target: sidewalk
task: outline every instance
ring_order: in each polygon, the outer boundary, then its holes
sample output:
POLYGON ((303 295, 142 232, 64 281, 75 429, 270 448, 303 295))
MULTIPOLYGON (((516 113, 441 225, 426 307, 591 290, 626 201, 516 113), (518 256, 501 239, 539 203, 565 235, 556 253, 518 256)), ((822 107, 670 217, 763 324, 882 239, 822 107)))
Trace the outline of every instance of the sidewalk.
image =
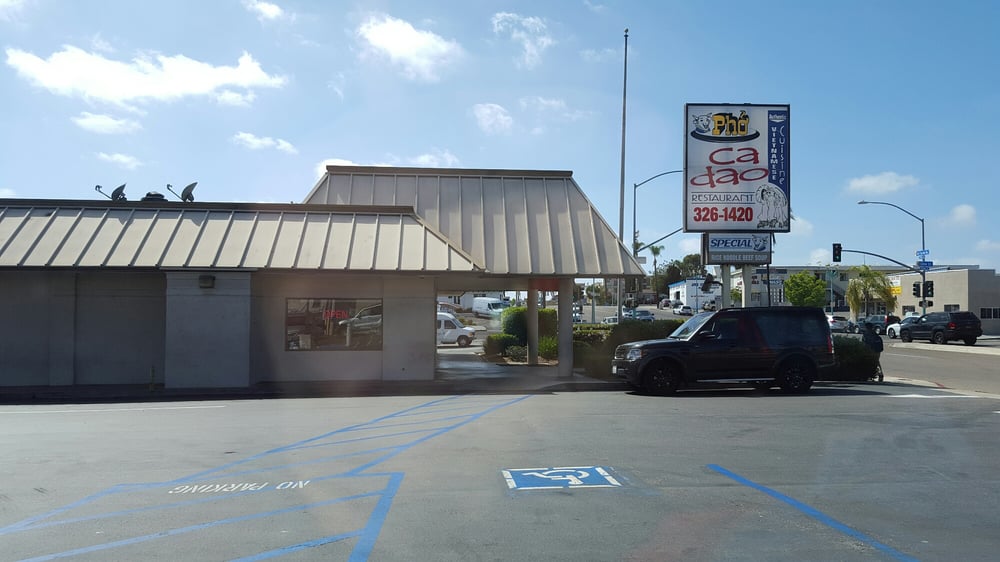
POLYGON ((537 393, 588 391, 624 391, 630 387, 623 381, 591 378, 578 368, 571 377, 560 377, 556 366, 499 365, 485 361, 471 348, 439 348, 438 361, 434 380, 410 381, 317 381, 260 383, 248 388, 164 388, 158 385, 152 389, 147 385, 88 385, 57 387, 0 387, 0 404, 63 403, 123 402, 336 397, 426 395, 537 393))

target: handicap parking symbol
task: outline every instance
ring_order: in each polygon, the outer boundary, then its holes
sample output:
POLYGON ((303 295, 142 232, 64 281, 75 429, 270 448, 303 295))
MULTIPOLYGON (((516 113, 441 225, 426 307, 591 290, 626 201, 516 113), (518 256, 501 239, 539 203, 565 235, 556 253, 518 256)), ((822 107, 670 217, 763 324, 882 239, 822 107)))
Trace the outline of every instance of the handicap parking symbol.
POLYGON ((620 482, 613 477, 606 468, 595 466, 565 467, 506 469, 501 471, 509 489, 553 489, 621 487, 620 482))

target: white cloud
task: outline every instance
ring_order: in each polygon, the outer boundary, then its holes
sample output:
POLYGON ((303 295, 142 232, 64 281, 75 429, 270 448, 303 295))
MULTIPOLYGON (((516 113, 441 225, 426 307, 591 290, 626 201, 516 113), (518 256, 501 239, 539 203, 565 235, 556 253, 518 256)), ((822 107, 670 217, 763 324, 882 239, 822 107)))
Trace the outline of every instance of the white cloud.
POLYGON ((687 255, 701 252, 701 237, 689 237, 681 239, 678 243, 678 247, 683 254, 683 255, 687 255))
POLYGON ((447 150, 434 149, 432 152, 423 154, 409 159, 409 162, 413 165, 423 167, 432 167, 436 168, 441 167, 451 168, 459 166, 459 159, 447 150))
POLYGON ((439 70, 457 61, 463 54, 462 48, 457 42, 447 40, 429 31, 417 30, 408 22, 383 14, 372 16, 357 29, 357 36, 363 40, 366 48, 362 56, 386 57, 394 65, 401 67, 404 75, 410 79, 431 82, 439 81, 439 70))
POLYGON ((288 13, 279 6, 273 3, 261 0, 243 0, 243 4, 246 9, 256 15, 257 19, 262 22, 267 21, 272 21, 282 19, 294 19, 293 15, 288 13))
POLYGON ((979 241, 976 245, 976 249, 980 251, 1000 251, 1000 241, 993 241, 984 239, 979 241))
POLYGON ((118 165, 120 167, 129 170, 133 170, 143 165, 138 159, 132 156, 120 153, 108 154, 100 151, 97 156, 100 160, 118 165))
POLYGON ((590 116, 592 112, 570 109, 564 100, 545 98, 538 96, 532 96, 530 97, 523 97, 518 101, 522 109, 530 109, 540 113, 553 114, 563 119, 571 121, 576 121, 584 118, 590 116))
POLYGON ((607 9, 605 5, 592 2, 589 0, 584 0, 584 4, 587 9, 595 13, 599 14, 603 13, 607 9))
POLYGON ((790 235, 801 237, 807 237, 813 235, 814 227, 812 223, 798 216, 793 216, 791 226, 790 235))
POLYGON ((534 68, 542 62, 541 58, 544 51, 551 46, 555 44, 555 40, 547 34, 547 27, 543 19, 536 17, 526 17, 513 13, 501 12, 495 14, 492 18, 493 32, 498 35, 508 34, 511 39, 521 45, 522 53, 516 61, 518 67, 534 68))
POLYGON ((490 103, 474 104, 472 110, 480 129, 489 134, 508 132, 512 128, 513 120, 505 108, 499 105, 490 103))
POLYGON ((885 172, 875 175, 868 175, 857 178, 853 178, 848 181, 847 191, 872 194, 882 194, 893 193, 916 185, 920 182, 916 177, 908 175, 901 175, 894 172, 885 172))
POLYGON ((64 46, 62 50, 45 59, 18 49, 6 48, 7 64, 15 69, 21 77, 55 94, 114 104, 124 108, 137 109, 131 104, 155 101, 173 101, 187 96, 216 95, 228 88, 281 87, 288 81, 285 77, 268 75, 251 55, 244 52, 236 66, 216 66, 183 56, 141 55, 128 62, 117 61, 71 46, 64 46))
POLYGON ((12 198, 16 197, 16 195, 14 191, 10 189, 4 188, 0 188, 0 198, 12 198))
POLYGON ((948 216, 942 220, 943 223, 951 226, 970 227, 976 225, 976 210, 973 206, 966 204, 961 204, 953 207, 948 216))
POLYGON ((25 0, 0 0, 0 21, 12 21, 14 18, 26 4, 25 0))
POLYGON ((256 95, 252 92, 241 93, 230 90, 223 90, 216 95, 217 102, 223 105, 238 107, 249 107, 256 98, 256 95))
POLYGON ((91 46, 93 50, 98 51, 109 53, 113 53, 115 50, 111 44, 102 37, 100 33, 96 33, 95 35, 91 37, 91 46))
POLYGON ((589 49, 582 50, 580 53, 581 58, 586 62, 595 63, 606 62, 612 60, 619 60, 621 57, 618 50, 611 48, 605 48, 601 50, 589 49))
POLYGON ((259 137, 251 133, 243 132, 239 132, 232 137, 232 141, 236 144, 243 146, 252 150, 258 150, 272 148, 291 154, 296 154, 298 151, 292 144, 282 139, 277 139, 270 137, 259 137))
POLYGON ((346 75, 342 72, 338 72, 334 77, 327 82, 327 87, 334 91, 334 93, 338 96, 340 100, 344 100, 345 98, 344 88, 346 83, 346 75))
POLYGON ((810 252, 809 265, 825 265, 832 262, 832 249, 815 249, 810 252))
POLYGON ((83 129, 93 132, 103 134, 122 134, 131 133, 142 129, 141 124, 136 121, 128 119, 117 119, 109 115, 97 114, 87 112, 83 112, 78 116, 72 118, 73 122, 83 129))

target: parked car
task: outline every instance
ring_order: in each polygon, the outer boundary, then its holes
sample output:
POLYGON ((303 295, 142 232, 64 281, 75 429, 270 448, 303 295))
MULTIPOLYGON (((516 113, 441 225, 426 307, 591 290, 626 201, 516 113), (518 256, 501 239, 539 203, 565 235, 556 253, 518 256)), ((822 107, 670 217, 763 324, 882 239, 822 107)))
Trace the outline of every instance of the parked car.
POLYGON ((610 325, 618 324, 618 317, 616 316, 607 316, 609 317, 604 317, 601 322, 601 324, 612 324, 610 325))
POLYGON ((716 310, 716 306, 714 302, 707 302, 702 305, 702 310, 707 311, 714 311, 716 310))
POLYGON ((953 312, 933 312, 922 316, 915 322, 900 328, 899 336, 902 341, 909 342, 915 339, 925 339, 937 344, 944 344, 950 341, 962 340, 966 345, 974 345, 978 337, 982 335, 981 321, 974 313, 966 311, 955 311, 953 312))
POLYGON ((832 332, 847 332, 849 326, 853 326, 846 317, 829 314, 826 315, 832 332))
POLYGON ((466 326, 456 317, 449 313, 437 312, 437 340, 439 344, 450 344, 454 343, 461 347, 466 347, 470 345, 475 338, 476 333, 474 328, 466 326))
POLYGON ((631 318, 635 320, 650 322, 656 319, 654 315, 651 311, 646 310, 635 310, 631 318))
POLYGON ((893 315, 886 315, 879 314, 875 315, 871 315, 859 320, 854 329, 854 333, 861 333, 865 323, 872 323, 876 334, 884 334, 887 326, 895 323, 900 322, 900 317, 893 315))
POLYGON ((886 335, 890 338, 896 338, 900 333, 902 327, 911 324, 919 319, 919 315, 915 316, 907 316, 899 322, 889 325, 886 329, 886 335))
POLYGON ((778 386, 788 392, 805 392, 826 370, 835 367, 833 340, 823 309, 810 307, 752 307, 724 309, 716 312, 702 312, 687 321, 665 339, 634 342, 620 345, 616 349, 612 363, 612 372, 645 392, 656 394, 669 394, 687 386, 706 383, 746 383, 762 389, 778 386))
POLYGON ((690 306, 684 305, 677 305, 673 310, 674 315, 685 315, 689 316, 693 315, 693 310, 690 306))

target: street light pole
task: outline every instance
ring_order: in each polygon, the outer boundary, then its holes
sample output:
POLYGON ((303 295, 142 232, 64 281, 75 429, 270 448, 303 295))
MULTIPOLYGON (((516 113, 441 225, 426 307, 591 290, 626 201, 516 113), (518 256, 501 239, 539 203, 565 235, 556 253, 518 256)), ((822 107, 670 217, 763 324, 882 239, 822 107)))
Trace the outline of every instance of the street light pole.
MULTIPOLYGON (((921 252, 926 252, 925 231, 925 222, 924 218, 920 217, 905 209, 893 203, 878 201, 870 201, 862 200, 857 202, 859 205, 872 204, 887 205, 895 208, 907 214, 920 222, 921 226, 921 252)), ((926 314, 926 295, 923 294, 926 287, 926 270, 920 266, 922 305, 922 314, 926 314)))
POLYGON ((672 170, 657 174, 633 185, 633 252, 633 256, 638 256, 638 234, 636 220, 636 194, 638 188, 652 180, 665 175, 684 172, 682 170, 672 170))

